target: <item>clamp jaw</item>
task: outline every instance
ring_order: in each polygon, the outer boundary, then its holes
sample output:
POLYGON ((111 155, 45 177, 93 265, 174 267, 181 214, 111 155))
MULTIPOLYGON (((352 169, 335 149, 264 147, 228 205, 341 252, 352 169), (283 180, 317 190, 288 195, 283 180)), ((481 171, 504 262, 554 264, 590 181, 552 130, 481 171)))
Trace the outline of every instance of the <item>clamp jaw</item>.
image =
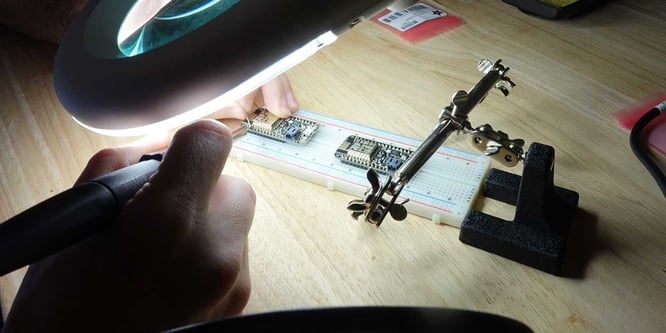
POLYGON ((506 74, 509 68, 502 65, 500 60, 493 62, 487 59, 482 59, 478 65, 478 70, 485 74, 480 80, 469 92, 462 90, 456 92, 453 96, 450 104, 441 111, 437 124, 431 133, 395 173, 386 177, 382 183, 378 173, 372 169, 367 170, 367 178, 371 185, 365 193, 364 198, 350 201, 347 207, 351 212, 352 217, 357 218, 364 214, 364 221, 380 226, 387 214, 391 215, 394 220, 404 220, 408 213, 403 205, 408 201, 396 202, 402 190, 413 177, 453 132, 462 132, 471 135, 471 139, 475 147, 506 166, 514 166, 526 157, 523 151, 524 141, 520 139, 510 139, 506 133, 500 131, 496 131, 488 124, 473 128, 468 119, 469 113, 479 104, 483 101, 491 89, 496 88, 506 97, 515 85, 506 74))

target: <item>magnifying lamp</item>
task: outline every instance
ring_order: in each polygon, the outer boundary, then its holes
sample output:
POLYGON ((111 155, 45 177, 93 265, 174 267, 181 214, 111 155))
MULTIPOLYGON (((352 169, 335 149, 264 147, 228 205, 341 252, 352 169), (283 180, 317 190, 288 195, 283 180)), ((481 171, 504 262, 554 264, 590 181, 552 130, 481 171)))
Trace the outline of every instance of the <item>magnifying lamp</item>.
POLYGON ((364 0, 161 0, 92 0, 72 24, 57 53, 54 70, 55 89, 60 101, 77 122, 93 131, 108 135, 143 135, 155 129, 172 128, 206 116, 232 103, 336 40, 338 36, 369 16, 389 6, 404 7, 416 1, 364 0))

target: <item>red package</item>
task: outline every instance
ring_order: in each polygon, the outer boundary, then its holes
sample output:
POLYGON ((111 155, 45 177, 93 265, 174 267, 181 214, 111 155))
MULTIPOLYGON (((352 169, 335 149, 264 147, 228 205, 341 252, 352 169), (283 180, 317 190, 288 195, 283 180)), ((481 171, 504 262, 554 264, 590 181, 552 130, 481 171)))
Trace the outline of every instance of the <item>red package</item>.
POLYGON ((448 14, 443 10, 422 2, 418 2, 404 10, 397 11, 393 11, 386 9, 375 16, 371 20, 380 25, 398 34, 401 38, 413 43, 416 43, 436 35, 442 32, 450 30, 463 24, 463 22, 459 17, 448 14))

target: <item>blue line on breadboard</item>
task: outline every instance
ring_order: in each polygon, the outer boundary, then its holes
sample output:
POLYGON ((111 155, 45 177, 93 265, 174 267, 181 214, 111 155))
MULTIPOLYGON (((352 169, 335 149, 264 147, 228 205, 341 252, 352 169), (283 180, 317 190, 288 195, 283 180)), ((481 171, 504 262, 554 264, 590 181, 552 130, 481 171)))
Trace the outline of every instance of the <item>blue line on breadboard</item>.
MULTIPOLYGON (((342 163, 334 156, 335 152, 344 139, 350 135, 359 135, 375 140, 407 148, 414 149, 420 144, 420 140, 361 125, 299 109, 296 116, 323 124, 307 145, 301 145, 289 142, 281 142, 249 133, 235 139, 232 155, 239 160, 246 161, 324 186, 332 190, 337 190, 361 198, 369 184, 366 178, 366 170, 342 163)), ((405 205, 410 213, 430 219, 435 222, 458 226, 471 207, 478 194, 481 184, 489 167, 489 160, 486 156, 448 147, 442 146, 408 184, 400 196, 411 200, 405 205)), ((338 209, 345 209, 347 202, 341 202, 338 209)))

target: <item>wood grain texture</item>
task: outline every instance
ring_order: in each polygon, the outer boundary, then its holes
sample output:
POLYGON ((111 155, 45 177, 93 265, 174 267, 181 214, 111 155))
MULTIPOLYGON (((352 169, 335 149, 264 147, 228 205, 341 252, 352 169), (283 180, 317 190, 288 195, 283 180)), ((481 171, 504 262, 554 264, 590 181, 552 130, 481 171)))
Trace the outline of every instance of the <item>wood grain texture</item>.
MULTIPOLYGON (((421 305, 472 309, 500 314, 521 320, 537 331, 666 332, 666 206, 657 186, 633 155, 628 144, 628 133, 617 125, 611 114, 666 90, 666 2, 646 0, 617 0, 586 16, 572 20, 547 21, 525 15, 497 0, 438 0, 439 5, 464 19, 465 25, 413 46, 372 22, 362 23, 333 44, 288 72, 302 108, 413 137, 425 137, 433 126, 439 112, 456 90, 469 88, 481 77, 474 67, 480 58, 502 58, 517 86, 507 99, 493 93, 470 117, 473 124, 489 123, 515 137, 556 147, 555 184, 580 192, 579 236, 585 240, 576 247, 575 261, 584 263, 575 278, 564 278, 547 274, 459 243, 457 228, 438 225, 410 215, 404 222, 386 221, 379 230, 350 218, 344 208, 350 196, 232 159, 224 172, 246 178, 256 190, 258 202, 250 242, 253 293, 246 311, 250 313, 281 309, 347 305, 421 305)), ((0 220, 4 220, 71 185, 94 151, 130 141, 96 135, 76 125, 59 103, 53 91, 51 69, 55 48, 0 28, 0 220)), ((1 278, 3 313, 7 310, 24 273, 20 271, 1 278)), ((512 208, 480 198, 476 206, 511 219, 512 208)), ((470 150, 466 137, 457 136, 446 142, 452 146, 470 150)))

